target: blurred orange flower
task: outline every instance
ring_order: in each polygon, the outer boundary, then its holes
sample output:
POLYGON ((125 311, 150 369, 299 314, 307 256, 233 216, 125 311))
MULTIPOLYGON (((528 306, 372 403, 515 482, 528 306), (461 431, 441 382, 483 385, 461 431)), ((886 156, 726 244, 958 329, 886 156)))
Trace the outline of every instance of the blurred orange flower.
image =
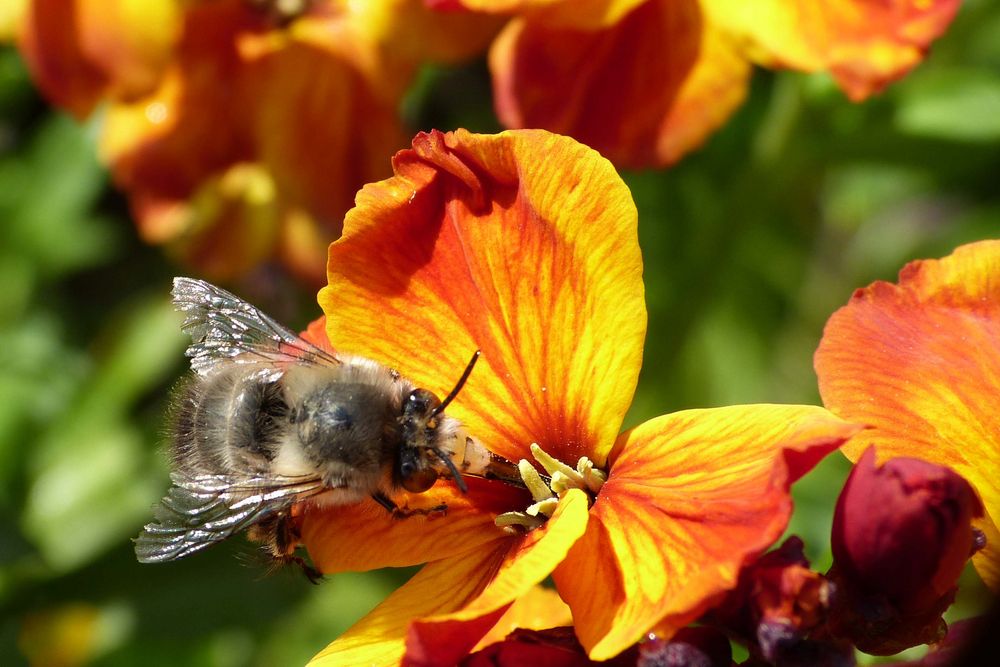
POLYGON ((31 0, 21 21, 19 44, 32 74, 46 96, 81 119, 100 110, 102 158, 110 165, 115 182, 127 192, 142 236, 149 242, 166 244, 212 279, 229 280, 265 261, 280 260, 305 279, 318 284, 323 281, 325 248, 340 232, 343 217, 362 183, 389 175, 385 157, 405 144, 396 108, 421 61, 462 59, 484 47, 495 31, 496 19, 429 12, 419 0, 379 0, 363 3, 334 0, 269 1, 265 0, 31 0))
POLYGON ((628 190, 607 160, 575 141, 543 131, 512 131, 490 137, 461 132, 421 134, 393 160, 395 177, 364 187, 345 221, 344 237, 329 248, 328 285, 319 295, 334 346, 383 361, 420 385, 437 391, 450 386, 472 350, 482 349, 482 359, 450 411, 487 448, 514 462, 534 455, 549 470, 558 499, 545 487, 532 493, 497 482, 470 480, 467 496, 445 483, 402 503, 416 509, 447 503, 447 515, 394 520, 372 502, 344 511, 316 511, 304 516, 303 540, 316 565, 324 572, 429 563, 407 584, 316 658, 316 664, 398 663, 452 664, 470 651, 514 602, 551 574, 572 613, 577 636, 593 660, 613 657, 654 627, 664 638, 696 618, 736 584, 740 569, 781 535, 791 512, 789 485, 858 429, 818 407, 759 405, 688 411, 663 416, 619 434, 640 370, 646 323, 636 212, 628 190), (578 467, 554 473, 544 453, 578 467))
POLYGON ((735 111, 746 95, 752 63, 811 72, 828 71, 852 100, 861 100, 903 75, 921 60, 931 42, 945 30, 958 8, 959 0, 838 0, 822 3, 782 0, 472 0, 427 0, 430 6, 516 14, 493 45, 490 57, 497 114, 506 127, 540 127, 571 136, 593 147, 621 167, 663 166, 674 162, 699 145, 735 111))
POLYGON ((1000 483, 995 472, 1000 464, 1000 241, 992 240, 961 246, 945 259, 910 262, 900 273, 898 285, 880 281, 856 291, 848 304, 831 316, 814 359, 821 393, 827 408, 844 418, 874 426, 851 441, 843 450, 855 462, 868 446, 875 446, 880 463, 894 457, 919 458, 949 467, 970 483, 982 499, 986 515, 973 523, 986 534, 986 547, 972 558, 976 568, 988 586, 1000 591, 1000 483))

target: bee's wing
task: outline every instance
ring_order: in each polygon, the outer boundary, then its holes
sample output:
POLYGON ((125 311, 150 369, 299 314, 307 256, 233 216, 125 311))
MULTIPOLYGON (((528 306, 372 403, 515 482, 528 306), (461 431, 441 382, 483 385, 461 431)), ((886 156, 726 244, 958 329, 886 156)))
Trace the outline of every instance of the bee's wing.
POLYGON ((140 563, 152 563, 176 560, 191 554, 242 531, 273 514, 287 509, 296 502, 323 492, 325 487, 317 477, 253 477, 237 479, 227 475, 200 475, 188 478, 175 473, 173 477, 174 484, 154 511, 154 522, 146 525, 138 538, 134 539, 137 558, 140 563))
POLYGON ((260 365, 262 379, 272 381, 280 377, 283 367, 289 362, 328 365, 340 363, 335 356, 304 340, 255 307, 232 294, 207 282, 190 278, 178 277, 174 279, 172 294, 175 307, 186 315, 182 328, 192 336, 192 344, 187 348, 186 355, 191 358, 191 367, 199 375, 209 374, 221 364, 244 363, 260 365))

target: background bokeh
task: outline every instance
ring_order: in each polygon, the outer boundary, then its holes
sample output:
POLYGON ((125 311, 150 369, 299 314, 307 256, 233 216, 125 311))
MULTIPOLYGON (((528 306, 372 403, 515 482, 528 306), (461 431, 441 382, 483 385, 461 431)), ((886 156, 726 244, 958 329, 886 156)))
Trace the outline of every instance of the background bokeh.
MULTIPOLYGON (((169 483, 160 435, 171 386, 185 371, 183 339, 168 300, 170 277, 182 270, 138 240, 125 205, 95 158, 94 131, 45 106, 14 49, 0 49, 0 665, 27 663, 26 654, 52 665, 301 665, 406 578, 408 571, 338 576, 313 587, 294 571, 266 577, 251 548, 237 539, 174 565, 137 565, 131 543, 169 483)), ((677 409, 751 402, 819 402, 811 359, 826 319, 857 288, 877 279, 892 279, 909 259, 944 256, 961 243, 1000 235, 1000 4, 979 0, 965 3, 956 21, 916 72, 864 105, 849 104, 828 77, 758 71, 748 103, 707 145, 670 170, 624 174, 639 207, 650 323, 640 387, 626 426, 677 409)), ((425 68, 403 105, 410 129, 499 130, 491 109, 487 68, 478 62, 455 68, 425 68)), ((836 454, 798 486, 794 531, 806 539, 809 555, 825 568, 832 503, 849 466, 836 454)), ((320 314, 312 295, 266 267, 233 288, 295 328, 320 314)), ((986 603, 974 575, 969 575, 954 615, 970 614, 986 603)))

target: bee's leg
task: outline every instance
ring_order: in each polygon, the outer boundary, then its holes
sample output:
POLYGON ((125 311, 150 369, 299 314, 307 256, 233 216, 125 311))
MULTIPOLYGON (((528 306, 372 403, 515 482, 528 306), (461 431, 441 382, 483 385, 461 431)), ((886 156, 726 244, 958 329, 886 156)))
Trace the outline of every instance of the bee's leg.
POLYGON ((296 548, 300 542, 301 537, 297 526, 292 518, 285 514, 276 514, 251 527, 247 533, 248 538, 262 544, 264 549, 271 558, 276 568, 287 565, 298 565, 311 583, 318 584, 323 578, 323 574, 304 559, 295 553, 296 548))
POLYGON ((371 495, 373 499, 387 510, 394 518, 401 519, 407 518, 414 515, 423 515, 432 518, 445 515, 448 509, 446 504, 440 504, 431 508, 421 509, 412 509, 405 507, 401 508, 389 497, 383 491, 377 491, 371 495))

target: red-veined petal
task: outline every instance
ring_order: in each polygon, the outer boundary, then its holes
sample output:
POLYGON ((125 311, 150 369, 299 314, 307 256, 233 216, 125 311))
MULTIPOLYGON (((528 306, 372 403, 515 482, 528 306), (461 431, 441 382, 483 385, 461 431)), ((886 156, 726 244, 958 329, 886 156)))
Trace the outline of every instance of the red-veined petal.
MULTIPOLYGON (((849 303, 830 318, 814 360, 824 403, 839 416, 874 426, 850 442, 844 451, 855 461, 869 444, 876 446, 879 461, 898 456, 920 458, 950 467, 971 483, 980 495, 988 515, 976 526, 995 536, 1000 518, 1000 480, 995 473, 1000 463, 1000 241, 985 241, 961 247, 944 259, 912 262, 901 271, 898 285, 880 281, 856 291, 849 303)), ((1000 543, 993 539, 973 560, 982 577, 993 587, 1000 587, 1000 543)))
POLYGON ((410 581, 316 657, 310 665, 374 664, 452 664, 469 652, 500 618, 516 598, 526 593, 547 576, 585 529, 587 520, 587 500, 581 492, 572 492, 565 497, 546 526, 521 537, 506 536, 502 541, 483 545, 464 554, 428 564, 410 581))
POLYGON ((510 546, 485 589, 472 601, 455 611, 421 619, 412 624, 408 632, 406 665, 438 665, 453 664, 470 652, 515 600, 519 599, 544 580, 564 558, 573 545, 584 533, 588 520, 588 499, 582 491, 573 489, 562 497, 554 514, 543 527, 532 531, 523 537, 510 540, 510 546))
POLYGON ((388 364, 419 385, 443 395, 451 389, 475 349, 483 355, 460 396, 448 410, 491 450, 514 461, 526 455, 529 443, 537 442, 552 455, 571 462, 586 454, 601 465, 613 443, 633 393, 639 369, 646 322, 635 209, 627 189, 606 159, 572 140, 542 131, 507 132, 492 136, 463 132, 418 134, 411 149, 396 154, 394 178, 364 187, 346 219, 343 238, 331 245, 328 268, 329 284, 319 295, 334 347, 388 364))
POLYGON ((527 495, 505 485, 468 478, 469 493, 461 494, 449 480, 439 480, 431 490, 422 494, 399 493, 394 499, 400 506, 408 509, 429 511, 444 504, 446 511, 395 519, 384 507, 372 500, 350 505, 305 512, 302 527, 302 540, 317 568, 326 573, 406 566, 437 560, 477 548, 486 543, 504 538, 506 534, 493 523, 496 515, 518 505, 525 506, 530 500, 527 495))
POLYGON ((736 584, 741 566, 770 546, 782 534, 791 513, 790 484, 861 428, 838 419, 822 408, 807 406, 750 405, 674 413, 647 422, 621 436, 612 457, 610 474, 592 509, 588 530, 554 575, 560 593, 572 609, 578 636, 594 660, 608 659, 622 651, 654 626, 665 637, 692 621, 736 584))

